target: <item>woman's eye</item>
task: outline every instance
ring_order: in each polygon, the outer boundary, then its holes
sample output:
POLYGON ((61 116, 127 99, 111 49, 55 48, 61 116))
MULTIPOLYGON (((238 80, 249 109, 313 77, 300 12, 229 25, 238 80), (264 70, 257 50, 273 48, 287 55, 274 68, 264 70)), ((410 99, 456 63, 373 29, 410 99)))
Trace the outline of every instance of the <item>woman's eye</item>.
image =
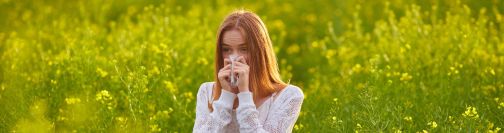
POLYGON ((229 52, 229 48, 223 48, 223 52, 229 52))
POLYGON ((247 50, 247 48, 241 48, 240 51, 246 52, 247 50))

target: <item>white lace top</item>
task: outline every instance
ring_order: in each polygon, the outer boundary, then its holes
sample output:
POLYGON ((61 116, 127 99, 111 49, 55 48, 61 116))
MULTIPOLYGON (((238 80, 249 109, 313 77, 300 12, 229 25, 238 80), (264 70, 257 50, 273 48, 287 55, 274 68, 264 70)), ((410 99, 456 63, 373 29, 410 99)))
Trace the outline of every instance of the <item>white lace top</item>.
POLYGON ((230 132, 234 133, 239 132, 262 132, 278 133, 291 132, 294 125, 299 115, 304 96, 300 88, 293 85, 289 85, 279 92, 272 94, 258 109, 254 103, 251 92, 243 92, 236 94, 223 90, 219 99, 212 103, 214 109, 211 113, 208 107, 209 100, 213 99, 212 96, 212 90, 214 82, 206 82, 201 85, 197 94, 196 117, 193 132, 211 132, 213 133, 230 132), (237 97, 239 101, 239 105, 236 110, 232 109, 234 100, 237 97))

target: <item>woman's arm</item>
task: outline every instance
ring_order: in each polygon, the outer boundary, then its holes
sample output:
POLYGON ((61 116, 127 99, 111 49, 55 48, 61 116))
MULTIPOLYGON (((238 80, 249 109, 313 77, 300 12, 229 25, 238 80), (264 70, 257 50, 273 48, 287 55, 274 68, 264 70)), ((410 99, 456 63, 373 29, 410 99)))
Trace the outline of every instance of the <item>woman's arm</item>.
POLYGON ((206 87, 208 83, 205 83, 201 85, 197 95, 196 114, 196 118, 195 123, 193 128, 193 132, 197 133, 202 132, 222 132, 222 129, 231 122, 231 116, 232 106, 236 95, 228 91, 223 90, 219 99, 213 103, 213 112, 210 112, 208 106, 208 100, 209 98, 206 87))
POLYGON ((275 108, 269 109, 269 114, 268 118, 265 123, 260 123, 258 115, 259 114, 253 102, 252 93, 248 92, 242 92, 238 94, 239 102, 239 106, 237 109, 237 116, 240 127, 240 132, 246 132, 244 133, 253 132, 269 132, 273 133, 282 132, 290 132, 295 123, 298 118, 304 96, 300 90, 301 89, 297 88, 290 88, 290 90, 285 90, 283 97, 278 97, 278 102, 273 103, 275 108))

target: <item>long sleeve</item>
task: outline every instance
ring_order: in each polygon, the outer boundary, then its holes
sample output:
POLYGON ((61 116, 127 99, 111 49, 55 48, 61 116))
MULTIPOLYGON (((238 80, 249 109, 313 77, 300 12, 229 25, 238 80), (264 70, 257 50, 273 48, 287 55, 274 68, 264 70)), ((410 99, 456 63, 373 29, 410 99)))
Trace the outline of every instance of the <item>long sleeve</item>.
POLYGON ((255 132, 267 132, 276 133, 291 132, 294 125, 299 115, 304 96, 301 90, 295 86, 291 88, 286 88, 285 92, 278 97, 276 102, 272 103, 274 108, 269 109, 268 118, 264 123, 261 123, 258 116, 259 114, 253 101, 252 94, 251 92, 242 92, 237 95, 240 103, 237 109, 237 116, 238 122, 240 126, 240 132, 244 133, 255 132))
POLYGON ((230 123, 232 118, 231 113, 234 100, 236 98, 236 94, 223 90, 219 99, 213 103, 214 112, 210 112, 208 106, 208 99, 212 96, 208 94, 208 83, 205 83, 200 86, 197 96, 196 114, 196 118, 195 123, 193 128, 193 132, 198 133, 203 132, 207 133, 208 132, 222 132, 224 127, 230 123))

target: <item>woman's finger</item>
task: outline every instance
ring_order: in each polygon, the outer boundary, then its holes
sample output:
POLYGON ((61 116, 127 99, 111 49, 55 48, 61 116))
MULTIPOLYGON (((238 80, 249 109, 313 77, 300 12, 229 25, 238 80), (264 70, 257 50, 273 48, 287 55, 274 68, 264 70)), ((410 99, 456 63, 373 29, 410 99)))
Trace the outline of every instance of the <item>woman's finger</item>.
POLYGON ((244 64, 248 64, 247 63, 244 57, 244 56, 240 56, 238 59, 238 62, 240 62, 244 64))
POLYGON ((236 62, 235 65, 234 72, 232 72, 238 75, 248 74, 249 70, 249 66, 244 64, 240 62, 236 62))
POLYGON ((230 59, 226 58, 224 58, 224 66, 229 65, 227 64, 231 64, 231 63, 230 59))
POLYGON ((229 70, 231 66, 231 64, 227 64, 229 65, 225 65, 222 69, 221 67, 220 71, 226 70, 229 70))
POLYGON ((219 78, 225 78, 229 77, 229 76, 231 72, 230 70, 223 70, 219 72, 218 75, 219 78))
POLYGON ((244 70, 240 69, 236 70, 233 72, 238 75, 240 75, 244 73, 244 70))
POLYGON ((248 65, 241 62, 235 62, 235 69, 237 67, 241 67, 239 68, 243 67, 248 68, 249 66, 248 65))
POLYGON ((247 74, 247 70, 248 71, 246 67, 235 67, 234 71, 232 72, 237 75, 247 74))

